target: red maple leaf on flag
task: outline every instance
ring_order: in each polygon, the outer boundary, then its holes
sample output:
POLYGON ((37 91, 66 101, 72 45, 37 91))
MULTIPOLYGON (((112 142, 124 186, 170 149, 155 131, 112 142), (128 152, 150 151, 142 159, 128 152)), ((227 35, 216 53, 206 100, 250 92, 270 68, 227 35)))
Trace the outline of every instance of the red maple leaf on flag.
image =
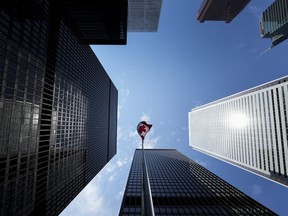
POLYGON ((140 136, 141 136, 142 140, 143 142, 144 140, 144 138, 149 131, 152 126, 153 125, 148 124, 144 121, 141 121, 137 126, 137 131, 140 136))
POLYGON ((142 125, 141 125, 138 130, 139 134, 143 134, 142 133, 147 131, 146 128, 146 126, 142 125))

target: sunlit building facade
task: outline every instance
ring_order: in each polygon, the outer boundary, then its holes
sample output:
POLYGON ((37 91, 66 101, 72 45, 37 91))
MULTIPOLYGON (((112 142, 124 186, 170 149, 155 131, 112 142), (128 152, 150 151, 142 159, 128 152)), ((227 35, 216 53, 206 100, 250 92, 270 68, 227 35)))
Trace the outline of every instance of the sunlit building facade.
POLYGON ((278 45, 278 44, 282 42, 288 38, 288 4, 287 0, 275 0, 263 13, 260 22, 260 27, 261 37, 266 38, 271 38, 272 42, 272 46, 278 45))
MULTIPOLYGON (((174 149, 146 149, 145 156, 153 203, 155 216, 166 215, 176 216, 193 215, 251 215, 276 215, 271 211, 243 193, 195 162, 174 149)), ((130 171, 120 211, 118 216, 126 216, 130 215, 137 216, 141 216, 141 178, 142 154, 140 149, 136 149, 130 171)))
POLYGON ((288 187, 288 181, 287 177, 288 169, 288 146, 287 142, 288 134, 288 118, 287 114, 288 106, 288 76, 281 78, 247 90, 195 108, 189 114, 189 134, 190 144, 194 149, 239 167, 279 183, 288 187))
POLYGON ((3 0, 0 4, 0 215, 24 216, 29 215, 58 215, 107 163, 116 154, 117 102, 117 90, 88 43, 93 42, 101 44, 126 44, 126 38, 122 31, 127 29, 127 1, 115 1, 113 10, 110 3, 93 3, 84 0, 79 8, 78 1, 58 1, 50 0, 28 1, 17 1, 3 0), (82 11, 89 11, 101 7, 101 14, 94 13, 91 19, 101 21, 98 25, 98 35, 89 30, 97 23, 82 23, 81 16, 85 21, 87 14, 82 11), (103 23, 105 16, 111 17, 108 21, 103 23), (103 28, 107 30, 101 32, 103 28))

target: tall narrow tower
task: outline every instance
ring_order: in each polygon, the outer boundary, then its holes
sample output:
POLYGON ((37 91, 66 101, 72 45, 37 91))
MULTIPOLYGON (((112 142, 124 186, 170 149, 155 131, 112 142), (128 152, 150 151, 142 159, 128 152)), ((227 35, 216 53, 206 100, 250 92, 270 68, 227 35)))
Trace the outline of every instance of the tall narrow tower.
MULTIPOLYGON (((145 155, 148 174, 152 196, 155 215, 237 215, 275 215, 274 213, 212 173, 200 165, 173 149, 150 149, 145 151, 145 155)), ((121 216, 128 215, 141 215, 141 180, 142 154, 139 148, 135 152, 124 195, 119 215, 121 216)))
POLYGON ((287 115, 288 105, 288 86, 287 84, 288 76, 284 77, 230 96, 193 109, 189 114, 189 132, 190 144, 194 149, 264 177, 277 182, 288 187, 288 147, 287 143, 288 131, 288 119, 287 115))

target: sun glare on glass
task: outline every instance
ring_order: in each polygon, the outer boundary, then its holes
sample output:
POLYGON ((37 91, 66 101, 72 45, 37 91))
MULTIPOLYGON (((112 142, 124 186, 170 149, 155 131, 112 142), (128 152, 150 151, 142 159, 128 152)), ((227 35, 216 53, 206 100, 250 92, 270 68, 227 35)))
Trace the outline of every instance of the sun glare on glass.
POLYGON ((238 128, 243 128, 248 125, 249 121, 248 117, 244 114, 240 113, 235 113, 231 114, 231 115, 229 119, 231 127, 238 128))

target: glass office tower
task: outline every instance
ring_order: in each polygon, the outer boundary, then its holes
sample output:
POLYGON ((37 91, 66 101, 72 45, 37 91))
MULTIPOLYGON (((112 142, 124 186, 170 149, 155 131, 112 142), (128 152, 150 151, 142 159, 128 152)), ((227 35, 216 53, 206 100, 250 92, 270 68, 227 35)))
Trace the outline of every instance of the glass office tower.
POLYGON ((128 0, 128 31, 131 32, 157 32, 161 12, 162 0, 128 0))
MULTIPOLYGON (((155 215, 172 215, 176 216, 191 215, 253 215, 276 215, 271 211, 229 184, 206 169, 185 156, 174 149, 149 149, 145 150, 146 164, 150 183, 155 215)), ((125 216, 132 215, 134 216, 141 215, 141 180, 142 154, 140 149, 136 149, 130 171, 120 211, 119 216, 125 216)))
POLYGON ((275 0, 263 13, 260 22, 260 27, 261 37, 266 38, 271 38, 272 42, 272 46, 274 46, 282 42, 288 38, 288 4, 287 0, 275 0))
POLYGON ((251 0, 203 0, 203 2, 197 14, 197 20, 202 23, 206 21, 225 21, 225 23, 230 23, 247 5, 250 1, 251 0))
POLYGON ((121 31, 127 29, 127 1, 116 1, 105 3, 83 1, 29 0, 18 1, 10 0, 1 0, 0 5, 0 215, 58 215, 69 203, 107 163, 116 153, 117 101, 117 90, 87 42, 93 41, 102 44, 126 44, 126 35, 121 31), (89 27, 94 28, 98 21, 98 35, 93 31, 89 31, 89 27), (80 21, 86 20, 88 15, 94 22, 86 24, 80 21), (83 13, 91 11, 94 7, 95 13, 83 13), (96 12, 100 6, 101 14, 96 12))
POLYGON ((270 82, 227 97, 193 109, 189 114, 189 132, 190 144, 194 149, 242 168, 286 186, 288 186, 288 181, 287 177, 288 169, 288 147, 287 143, 288 131, 288 119, 287 115, 288 105, 288 83, 287 85, 288 76, 270 82))

